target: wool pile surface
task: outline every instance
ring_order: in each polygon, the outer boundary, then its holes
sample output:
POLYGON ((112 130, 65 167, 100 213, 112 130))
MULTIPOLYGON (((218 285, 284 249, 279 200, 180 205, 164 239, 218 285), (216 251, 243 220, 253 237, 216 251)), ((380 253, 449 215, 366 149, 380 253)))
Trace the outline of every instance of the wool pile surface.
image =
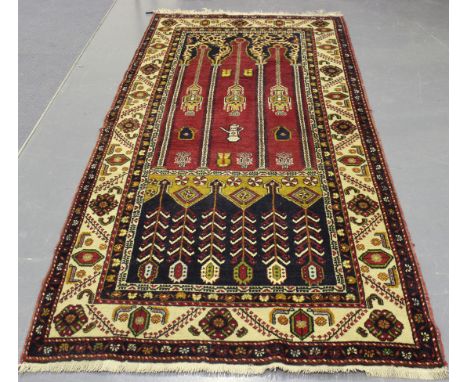
POLYGON ((257 373, 276 368, 296 372, 364 371, 375 376, 443 378, 447 373, 437 330, 434 325, 426 293, 377 138, 344 19, 336 15, 290 15, 156 12, 121 84, 79 188, 39 300, 21 364, 20 371, 102 371, 155 372, 160 371, 257 373))

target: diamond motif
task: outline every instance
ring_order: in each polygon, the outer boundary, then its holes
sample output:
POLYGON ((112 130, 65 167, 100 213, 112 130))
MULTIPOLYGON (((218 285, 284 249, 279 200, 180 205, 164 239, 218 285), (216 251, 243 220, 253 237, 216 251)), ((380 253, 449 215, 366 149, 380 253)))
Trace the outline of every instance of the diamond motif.
POLYGON ((360 256, 360 260, 362 261, 367 265, 373 268, 386 268, 389 264, 393 258, 393 256, 382 250, 377 249, 373 250, 369 250, 360 256))
POLYGON ((191 186, 187 186, 175 192, 174 194, 178 199, 184 203, 189 204, 193 203, 195 201, 201 197, 202 195, 197 189, 191 186))
POLYGON ((362 157, 354 155, 347 155, 342 157, 338 160, 342 163, 348 166, 358 166, 362 165, 365 161, 362 157))
POLYGON ((222 340, 228 337, 233 334, 238 325, 237 321, 234 319, 228 309, 224 308, 215 308, 210 310, 207 314, 199 323, 199 325, 205 334, 212 339, 217 340, 222 340))
POLYGON ((98 252, 98 251, 90 249, 86 249, 79 252, 71 256, 80 266, 93 266, 99 261, 103 259, 103 255, 98 252))
POLYGON ((312 204, 320 198, 320 195, 314 191, 307 187, 299 187, 289 194, 288 196, 300 205, 310 205, 312 204))
POLYGON ((134 336, 137 336, 145 331, 149 326, 150 318, 150 314, 144 307, 140 306, 130 314, 128 325, 129 330, 130 329, 134 336))
POLYGON ((353 198, 348 204, 348 208, 355 213, 362 216, 367 217, 371 215, 376 212, 379 206, 376 202, 367 196, 362 194, 359 194, 353 198))
POLYGON ((105 159, 107 160, 105 161, 111 165, 122 165, 126 163, 131 159, 126 156, 127 155, 121 154, 115 154, 105 159))
POLYGON ((309 335, 313 333, 314 329, 313 324, 313 318, 307 313, 301 309, 292 314, 290 318, 290 328, 292 333, 300 339, 302 340, 306 339, 309 335))
POLYGON ((248 188, 242 187, 229 195, 230 197, 242 205, 247 205, 251 203, 256 200, 259 196, 258 194, 248 188))

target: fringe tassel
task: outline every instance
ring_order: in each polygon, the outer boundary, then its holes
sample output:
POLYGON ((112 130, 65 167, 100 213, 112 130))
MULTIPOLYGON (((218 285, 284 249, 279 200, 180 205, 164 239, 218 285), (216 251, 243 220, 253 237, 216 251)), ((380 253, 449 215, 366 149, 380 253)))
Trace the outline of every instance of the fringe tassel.
POLYGON ((262 15, 285 16, 340 16, 344 15, 340 12, 327 12, 323 10, 311 11, 306 11, 298 13, 293 13, 285 11, 269 12, 260 11, 248 12, 232 11, 219 9, 215 10, 204 8, 200 10, 190 10, 176 9, 160 8, 146 13, 167 14, 187 14, 200 15, 205 14, 228 15, 262 15))
POLYGON ((189 363, 185 362, 175 363, 123 362, 112 360, 97 360, 95 361, 75 361, 44 363, 22 363, 19 368, 19 373, 48 372, 58 373, 63 372, 120 372, 149 373, 164 372, 193 373, 202 372, 220 374, 224 373, 231 374, 261 374, 268 370, 280 370, 295 373, 327 373, 350 372, 364 372, 369 376, 378 377, 420 379, 432 380, 448 378, 448 367, 434 368, 417 368, 390 366, 370 366, 358 365, 336 366, 321 365, 311 366, 287 365, 279 363, 264 365, 217 364, 213 363, 189 363))

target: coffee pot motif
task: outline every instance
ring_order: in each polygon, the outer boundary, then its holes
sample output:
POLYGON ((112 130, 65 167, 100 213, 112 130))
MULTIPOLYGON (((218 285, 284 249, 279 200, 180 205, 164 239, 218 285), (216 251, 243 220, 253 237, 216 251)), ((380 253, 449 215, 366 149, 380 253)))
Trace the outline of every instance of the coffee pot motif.
POLYGON ((227 140, 230 142, 236 142, 240 140, 240 133, 244 128, 237 124, 232 124, 229 126, 229 130, 224 129, 226 128, 220 127, 223 131, 224 131, 228 133, 228 135, 227 140))

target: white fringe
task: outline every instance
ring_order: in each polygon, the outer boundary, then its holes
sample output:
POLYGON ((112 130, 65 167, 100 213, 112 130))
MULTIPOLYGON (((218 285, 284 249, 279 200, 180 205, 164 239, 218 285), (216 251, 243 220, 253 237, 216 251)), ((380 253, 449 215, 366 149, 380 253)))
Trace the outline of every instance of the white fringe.
POLYGON ((202 8, 201 10, 188 10, 178 9, 160 8, 152 11, 153 13, 162 14, 191 14, 196 15, 200 14, 231 15, 257 15, 290 16, 340 16, 344 15, 340 12, 327 12, 323 10, 310 11, 306 11, 298 13, 293 13, 285 11, 266 12, 262 11, 245 12, 224 10, 220 9, 214 10, 206 8, 202 8))
POLYGON ((19 373, 46 372, 121 372, 146 373, 167 372, 190 373, 204 372, 208 373, 251 374, 261 374, 268 370, 279 370, 296 373, 326 373, 349 372, 365 372, 368 376, 394 378, 424 379, 429 380, 448 378, 448 367, 436 368, 418 368, 387 366, 374 366, 356 365, 338 366, 318 365, 314 366, 294 365, 287 365, 279 363, 274 363, 266 365, 247 365, 207 363, 203 362, 197 363, 180 362, 176 363, 124 362, 112 360, 96 360, 94 361, 72 361, 45 363, 22 363, 19 368, 19 373))

